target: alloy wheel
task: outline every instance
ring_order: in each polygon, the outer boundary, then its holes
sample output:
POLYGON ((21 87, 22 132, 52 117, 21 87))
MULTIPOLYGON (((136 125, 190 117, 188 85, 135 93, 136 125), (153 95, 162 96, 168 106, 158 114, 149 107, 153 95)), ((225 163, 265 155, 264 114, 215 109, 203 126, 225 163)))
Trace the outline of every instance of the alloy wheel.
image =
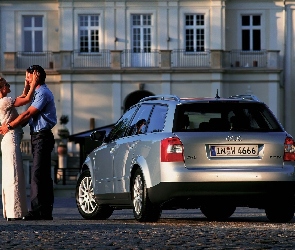
POLYGON ((95 200, 94 199, 94 195, 93 190, 92 181, 91 177, 85 177, 81 182, 79 188, 79 198, 78 198, 80 205, 81 208, 85 213, 90 214, 94 212, 97 207, 97 204, 95 200))
POLYGON ((133 201, 134 209, 137 214, 140 214, 142 211, 143 193, 143 184, 142 179, 140 175, 137 175, 134 181, 133 192, 133 197, 134 197, 133 201))

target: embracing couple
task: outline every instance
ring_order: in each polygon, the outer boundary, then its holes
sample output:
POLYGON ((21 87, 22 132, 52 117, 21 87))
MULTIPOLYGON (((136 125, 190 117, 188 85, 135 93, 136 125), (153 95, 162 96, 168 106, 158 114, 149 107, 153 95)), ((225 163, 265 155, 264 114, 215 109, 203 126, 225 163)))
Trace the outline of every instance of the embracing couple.
POLYGON ((38 65, 33 65, 26 70, 25 85, 22 95, 15 98, 6 96, 11 92, 9 83, 4 78, 0 77, 0 119, 2 126, 0 126, 0 134, 4 135, 1 143, 2 157, 2 193, 3 217, 9 221, 18 219, 29 220, 52 220, 52 214, 54 198, 53 189, 53 182, 51 176, 51 153, 54 147, 55 141, 51 129, 55 126, 57 121, 56 114, 56 109, 54 101, 54 96, 45 83, 46 74, 43 68, 38 65), (20 145, 23 133, 22 127, 26 125, 29 122, 30 129, 33 161, 31 171, 31 211, 28 210, 26 198, 26 189, 21 150, 20 145), (31 103, 29 107, 25 112, 19 114, 15 108, 29 103, 31 103))

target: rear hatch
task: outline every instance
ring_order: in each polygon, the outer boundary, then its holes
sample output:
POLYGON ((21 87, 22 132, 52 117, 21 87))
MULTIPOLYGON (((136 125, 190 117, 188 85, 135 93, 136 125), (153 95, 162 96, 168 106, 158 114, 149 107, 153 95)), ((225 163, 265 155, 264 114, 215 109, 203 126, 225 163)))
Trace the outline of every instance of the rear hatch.
POLYGON ((176 114, 174 124, 174 133, 182 142, 184 149, 185 164, 187 168, 237 168, 248 168, 279 167, 283 167, 284 149, 284 144, 286 137, 286 133, 278 121, 265 104, 259 102, 245 101, 240 101, 223 101, 201 102, 179 105, 176 114))
POLYGON ((261 133, 255 133, 251 132, 247 133, 237 132, 190 132, 188 133, 180 132, 176 134, 183 144, 184 152, 185 164, 187 168, 224 168, 232 168, 236 169, 243 168, 260 168, 273 166, 274 167, 283 167, 284 143, 286 136, 285 132, 261 133))

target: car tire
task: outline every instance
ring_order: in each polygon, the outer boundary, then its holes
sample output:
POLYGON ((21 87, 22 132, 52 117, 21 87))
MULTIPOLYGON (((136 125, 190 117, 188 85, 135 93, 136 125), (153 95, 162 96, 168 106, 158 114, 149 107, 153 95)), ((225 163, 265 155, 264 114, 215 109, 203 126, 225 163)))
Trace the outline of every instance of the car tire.
POLYGON ((280 204, 280 206, 276 206, 268 207, 265 209, 265 212, 267 217, 271 222, 280 223, 284 223, 288 222, 293 219, 294 215, 294 206, 292 205, 285 205, 280 204))
POLYGON ((209 205, 205 205, 200 207, 201 212, 210 220, 217 221, 224 221, 226 220, 235 212, 236 208, 236 207, 231 205, 225 206, 210 204, 209 205))
POLYGON ((114 209, 107 205, 98 205, 94 198, 93 188, 92 183, 92 179, 89 170, 85 170, 87 171, 82 172, 77 182, 76 189, 76 202, 78 210, 81 215, 84 219, 97 219, 104 220, 108 218, 112 215, 114 209))
POLYGON ((137 169, 134 174, 132 180, 132 188, 131 193, 133 208, 133 213, 136 220, 140 222, 153 222, 157 221, 160 217, 162 212, 160 206, 151 203, 149 199, 147 190, 145 182, 142 171, 139 169, 137 169))

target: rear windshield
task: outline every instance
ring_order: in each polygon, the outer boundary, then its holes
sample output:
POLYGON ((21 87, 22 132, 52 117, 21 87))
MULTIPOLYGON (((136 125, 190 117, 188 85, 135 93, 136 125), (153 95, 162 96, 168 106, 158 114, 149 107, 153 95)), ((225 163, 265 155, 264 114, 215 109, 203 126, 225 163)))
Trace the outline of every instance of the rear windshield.
POLYGON ((228 102, 210 102, 208 103, 196 103, 179 105, 176 110, 174 122, 174 132, 183 131, 194 131, 198 132, 209 131, 254 131, 277 132, 284 131, 280 124, 265 104, 261 103, 250 103, 228 102))

